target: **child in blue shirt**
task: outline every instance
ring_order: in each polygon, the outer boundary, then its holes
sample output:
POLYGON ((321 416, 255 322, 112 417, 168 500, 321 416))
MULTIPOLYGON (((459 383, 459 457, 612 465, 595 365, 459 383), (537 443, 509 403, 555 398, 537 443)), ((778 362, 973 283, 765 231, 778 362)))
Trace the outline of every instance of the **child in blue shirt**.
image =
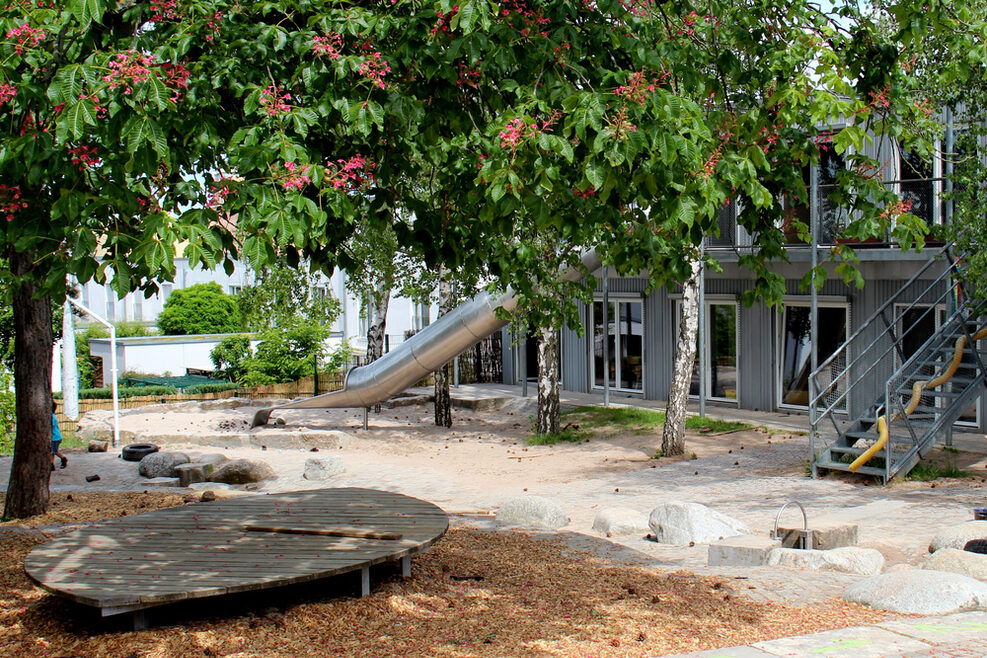
POLYGON ((61 459, 60 468, 66 468, 68 460, 60 451, 60 445, 62 437, 55 413, 57 406, 53 400, 52 407, 52 468, 54 471, 56 455, 61 459))

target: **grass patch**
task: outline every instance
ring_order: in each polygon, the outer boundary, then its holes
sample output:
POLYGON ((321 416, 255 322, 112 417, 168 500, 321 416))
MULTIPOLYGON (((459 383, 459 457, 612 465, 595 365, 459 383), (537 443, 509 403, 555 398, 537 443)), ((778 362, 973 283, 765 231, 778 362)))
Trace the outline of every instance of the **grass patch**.
POLYGON ((616 429, 633 430, 649 429, 662 426, 665 420, 665 413, 648 409, 632 408, 584 406, 565 413, 567 417, 585 427, 611 427, 616 429))
POLYGON ((535 446, 542 445, 553 445, 562 442, 578 443, 583 441, 585 437, 579 430, 571 427, 566 427, 558 432, 550 434, 535 434, 528 438, 527 444, 535 446))
POLYGON ((686 428, 701 431, 704 433, 714 433, 752 429, 754 426, 742 422, 721 420, 702 416, 692 416, 687 418, 686 423, 686 428))
MULTIPOLYGON (((81 439, 72 431, 63 430, 62 433, 63 438, 60 449, 84 448, 88 448, 88 442, 81 439)), ((0 456, 9 456, 13 454, 14 444, 14 438, 12 433, 9 441, 0 442, 0 456)))
POLYGON ((972 477, 972 474, 959 468, 953 463, 940 464, 929 462, 920 462, 911 470, 905 478, 905 480, 926 482, 942 478, 965 478, 972 477))

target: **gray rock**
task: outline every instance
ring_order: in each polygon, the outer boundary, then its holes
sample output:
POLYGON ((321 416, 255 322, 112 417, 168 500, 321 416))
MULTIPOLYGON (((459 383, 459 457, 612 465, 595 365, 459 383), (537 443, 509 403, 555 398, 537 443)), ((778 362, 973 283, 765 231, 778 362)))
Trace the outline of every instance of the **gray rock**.
POLYGON ((235 459, 222 464, 209 476, 209 481, 230 484, 242 484, 259 482, 263 480, 276 477, 274 470, 266 463, 244 459, 235 459))
POLYGON ((496 520, 503 524, 553 529, 557 529, 569 524, 569 519, 561 508, 555 502, 543 497, 533 496, 519 496, 506 500, 496 514, 496 520))
POLYGON ((179 477, 154 477, 156 478, 151 478, 142 484, 142 486, 155 487, 179 487, 179 477))
POLYGON ((216 500, 217 498, 216 494, 211 490, 203 491, 200 497, 200 502, 211 502, 216 500))
POLYGON ((596 514, 593 525, 593 529, 609 537, 616 536, 647 533, 649 529, 648 518, 644 513, 628 508, 605 508, 596 514))
POLYGON ((216 453, 209 453, 207 454, 194 454, 189 456, 191 460, 197 463, 211 464, 217 466, 230 460, 229 458, 222 454, 216 453))
POLYGON ((167 477, 178 477, 174 467, 180 464, 189 463, 189 458, 187 454, 179 452, 155 452, 145 456, 141 461, 138 468, 140 475, 148 478, 167 477))
POLYGON ((341 473, 345 472, 345 464, 343 458, 335 457, 315 458, 308 458, 305 463, 304 467, 303 478, 309 480, 324 480, 341 473))
POLYGON ((975 553, 953 548, 942 548, 934 553, 927 559, 922 568, 947 572, 956 573, 980 580, 987 580, 987 555, 975 553))
POLYGON ((929 570, 914 569, 883 574, 859 581, 850 586, 844 591, 843 598, 848 601, 901 613, 927 615, 943 615, 974 610, 987 610, 987 584, 960 574, 929 570))
POLYGON ((972 521, 948 527, 940 531, 932 540, 929 547, 929 552, 933 553, 943 548, 953 548, 962 550, 968 541, 976 539, 987 539, 987 521, 972 521))
POLYGON ((108 452, 109 442, 110 441, 94 439, 90 439, 88 445, 88 452, 92 453, 99 452, 108 452))
POLYGON ((206 481, 215 469, 215 465, 210 463, 192 462, 176 465, 174 469, 179 478, 180 486, 186 487, 191 484, 206 481))
POLYGON ((874 549, 854 547, 840 547, 827 550, 807 550, 788 548, 774 548, 768 554, 766 565, 771 566, 779 566, 820 571, 832 571, 869 576, 878 575, 883 569, 885 560, 881 552, 874 549))
POLYGON ((199 482, 190 484, 186 487, 194 491, 202 491, 211 490, 215 491, 222 490, 229 490, 233 488, 232 485, 216 482, 199 482))
POLYGON ((658 543, 685 545, 692 543, 711 543, 727 537, 753 533, 739 521, 698 503, 673 502, 661 504, 652 511, 649 518, 649 525, 658 543))
POLYGON ((202 410, 230 410, 250 406, 255 406, 254 401, 248 398, 238 397, 231 397, 199 402, 199 405, 202 410))

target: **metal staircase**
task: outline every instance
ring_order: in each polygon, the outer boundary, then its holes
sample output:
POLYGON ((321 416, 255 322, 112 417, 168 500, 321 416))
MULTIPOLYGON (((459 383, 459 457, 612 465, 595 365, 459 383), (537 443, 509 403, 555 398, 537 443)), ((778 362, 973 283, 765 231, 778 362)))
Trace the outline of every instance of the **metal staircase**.
POLYGON ((877 476, 887 483, 891 478, 906 475, 941 438, 950 439, 952 426, 984 391, 987 349, 979 349, 978 340, 987 334, 982 320, 987 313, 987 303, 964 299, 961 269, 946 248, 932 257, 906 284, 888 298, 842 345, 810 374, 810 451, 813 476, 821 469, 854 472, 877 476), (917 331, 921 327, 936 327, 924 341, 917 331))

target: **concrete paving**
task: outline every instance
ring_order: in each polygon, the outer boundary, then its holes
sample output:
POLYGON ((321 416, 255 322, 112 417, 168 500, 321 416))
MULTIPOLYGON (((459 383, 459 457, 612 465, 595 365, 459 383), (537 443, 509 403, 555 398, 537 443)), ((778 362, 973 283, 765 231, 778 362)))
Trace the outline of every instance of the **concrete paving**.
POLYGON ((871 626, 862 626, 784 638, 747 645, 678 655, 676 658, 756 658, 821 655, 833 658, 882 658, 890 656, 916 657, 921 656, 987 656, 987 612, 972 612, 946 616, 904 619, 871 626))

